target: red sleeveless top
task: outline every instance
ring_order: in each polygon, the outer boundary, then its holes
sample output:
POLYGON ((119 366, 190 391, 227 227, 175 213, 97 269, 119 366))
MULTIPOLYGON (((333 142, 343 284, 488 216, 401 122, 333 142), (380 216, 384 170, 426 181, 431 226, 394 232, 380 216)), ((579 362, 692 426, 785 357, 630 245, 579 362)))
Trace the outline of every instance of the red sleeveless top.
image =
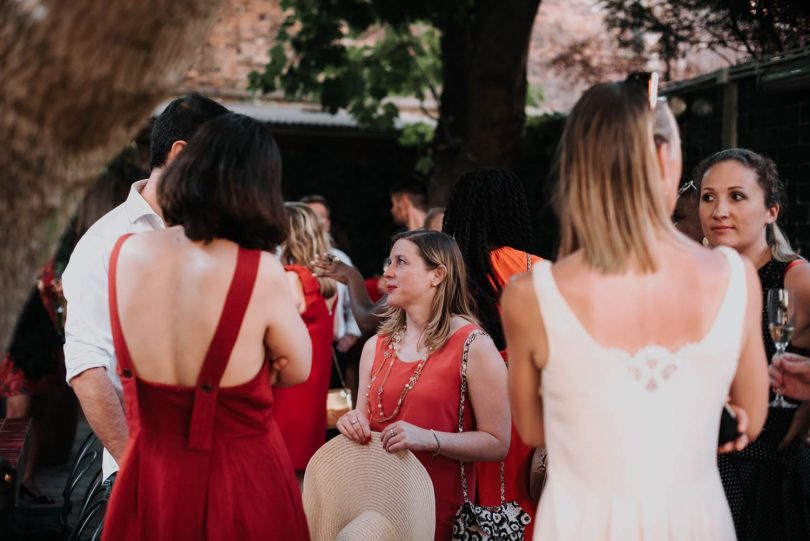
POLYGON ((103 535, 104 540, 221 540, 310 539, 292 463, 273 417, 273 396, 267 363, 251 381, 236 386, 220 387, 220 382, 241 326, 256 278, 261 252, 239 248, 236 268, 218 324, 194 387, 149 382, 139 378, 129 352, 118 314, 116 286, 117 258, 127 234, 117 242, 112 253, 109 268, 109 297, 112 332, 124 394, 125 411, 130 431, 129 441, 106 513, 103 535))
POLYGON ((287 265, 284 270, 296 272, 303 288, 305 299, 305 310, 301 316, 308 329, 312 345, 312 362, 310 376, 305 383, 292 387, 275 389, 275 417, 285 441, 296 470, 305 470, 310 458, 326 440, 326 404, 330 381, 332 362, 333 315, 329 312, 318 281, 306 267, 295 265, 287 265))
MULTIPOLYGON (((378 422, 379 415, 377 400, 377 392, 382 382, 389 361, 383 357, 389 342, 378 336, 371 373, 375 374, 381 370, 381 376, 377 378, 368 391, 371 430, 382 432, 391 423, 402 420, 423 428, 444 432, 458 432, 458 420, 461 379, 461 358, 466 339, 477 326, 469 323, 456 331, 441 348, 431 354, 418 381, 407 395, 397 416, 387 422, 378 422)), ((464 502, 461 481, 459 462, 441 455, 434 457, 428 452, 413 452, 429 473, 433 484, 436 501, 436 522, 435 541, 445 541, 451 539, 454 516, 464 502)), ((403 362, 396 357, 390 375, 385 383, 382 398, 383 410, 386 416, 393 412, 404 388, 419 362, 403 362)), ((464 431, 475 430, 475 421, 469 399, 465 397, 464 431)), ((471 496, 475 493, 475 473, 471 464, 467 464, 468 489, 471 496)))

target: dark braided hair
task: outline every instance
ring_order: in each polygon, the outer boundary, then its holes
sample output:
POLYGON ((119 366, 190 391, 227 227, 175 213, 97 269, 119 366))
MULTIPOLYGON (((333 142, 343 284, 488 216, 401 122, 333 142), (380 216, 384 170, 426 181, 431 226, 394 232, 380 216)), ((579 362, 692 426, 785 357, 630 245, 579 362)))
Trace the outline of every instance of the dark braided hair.
POLYGON ((463 173, 450 196, 443 223, 443 231, 455 238, 466 264, 468 289, 475 302, 475 314, 484 329, 492 338, 499 350, 505 349, 505 341, 498 308, 499 300, 503 288, 496 279, 491 263, 490 252, 503 246, 529 252, 531 241, 531 223, 526 196, 520 179, 510 170, 502 168, 479 168, 463 173))

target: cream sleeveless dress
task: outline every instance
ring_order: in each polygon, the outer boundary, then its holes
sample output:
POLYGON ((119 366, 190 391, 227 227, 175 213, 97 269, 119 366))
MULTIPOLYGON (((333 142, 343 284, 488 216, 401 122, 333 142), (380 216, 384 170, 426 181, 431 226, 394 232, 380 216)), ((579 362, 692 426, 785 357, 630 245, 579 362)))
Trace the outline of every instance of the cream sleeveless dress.
MULTIPOLYGON (((747 296, 744 269, 739 255, 731 249, 719 248, 731 264, 728 287, 714 322, 703 339, 672 351, 651 344, 632 355, 622 350, 602 347, 584 328, 562 296, 555 282, 547 260, 534 267, 533 280, 548 338, 548 362, 542 373, 545 436, 548 454, 548 479, 539 504, 534 540, 548 541, 601 540, 735 540, 733 523, 716 464, 720 414, 737 368, 747 296)), ((683 302, 701 302, 698 298, 683 302)))

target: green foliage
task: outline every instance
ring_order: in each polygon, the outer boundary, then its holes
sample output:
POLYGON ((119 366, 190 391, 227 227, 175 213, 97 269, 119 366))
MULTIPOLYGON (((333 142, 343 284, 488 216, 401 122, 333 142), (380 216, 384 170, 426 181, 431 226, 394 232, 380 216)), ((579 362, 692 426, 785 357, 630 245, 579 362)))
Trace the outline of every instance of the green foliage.
POLYGON ((609 27, 618 30, 620 44, 638 53, 658 53, 667 64, 694 49, 727 49, 746 53, 754 58, 810 44, 810 3, 806 0, 599 0, 607 14, 606 21, 609 27), (650 49, 645 42, 645 35, 657 35, 657 41, 650 49))
POLYGON ((437 88, 441 80, 441 62, 439 46, 439 32, 427 22, 410 17, 404 6, 398 12, 390 5, 387 11, 370 1, 352 0, 282 0, 282 7, 290 11, 277 36, 277 42, 270 51, 270 60, 262 72, 252 72, 249 76, 249 89, 261 92, 283 91, 286 99, 307 99, 319 101, 325 110, 334 113, 343 108, 348 110, 361 126, 379 129, 392 129, 399 112, 397 106, 386 99, 390 96, 412 96, 422 101, 430 97, 438 102, 437 88))
POLYGON ((421 122, 404 126, 401 130, 399 140, 400 145, 404 147, 419 147, 428 145, 433 139, 435 131, 435 127, 427 123, 421 122))
POLYGON ((417 159, 413 169, 423 175, 428 175, 432 169, 434 164, 433 151, 431 144, 433 140, 435 132, 435 127, 427 123, 413 123, 405 126, 400 130, 399 143, 402 147, 417 147, 417 159))
POLYGON ((541 105, 545 100, 545 96, 542 88, 533 85, 529 85, 527 89, 526 98, 526 105, 532 107, 537 107, 541 105))

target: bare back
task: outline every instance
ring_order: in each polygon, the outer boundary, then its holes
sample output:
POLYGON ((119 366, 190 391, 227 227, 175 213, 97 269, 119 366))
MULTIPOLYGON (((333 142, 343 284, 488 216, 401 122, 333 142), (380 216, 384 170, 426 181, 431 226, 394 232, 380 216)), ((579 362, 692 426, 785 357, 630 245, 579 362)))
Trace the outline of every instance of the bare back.
POLYGON ((650 274, 634 273, 603 275, 586 266, 580 251, 554 264, 552 268, 554 279, 563 297, 581 324, 597 343, 605 347, 624 350, 631 354, 652 343, 672 351, 691 342, 698 342, 707 334, 715 319, 727 290, 730 270, 726 259, 720 254, 704 248, 694 242, 663 241, 658 249, 659 264, 657 272, 650 274))
MULTIPOLYGON (((116 280, 121 325, 138 377, 151 382, 191 386, 195 383, 220 317, 236 266, 238 246, 231 241, 216 239, 208 244, 193 242, 186 238, 182 228, 174 227, 164 231, 157 231, 132 237, 121 247, 116 280)), ((255 377, 267 357, 289 359, 292 372, 311 355, 308 336, 295 307, 281 266, 269 253, 262 253, 255 285, 228 364, 221 380, 222 387, 238 385, 255 377)))

